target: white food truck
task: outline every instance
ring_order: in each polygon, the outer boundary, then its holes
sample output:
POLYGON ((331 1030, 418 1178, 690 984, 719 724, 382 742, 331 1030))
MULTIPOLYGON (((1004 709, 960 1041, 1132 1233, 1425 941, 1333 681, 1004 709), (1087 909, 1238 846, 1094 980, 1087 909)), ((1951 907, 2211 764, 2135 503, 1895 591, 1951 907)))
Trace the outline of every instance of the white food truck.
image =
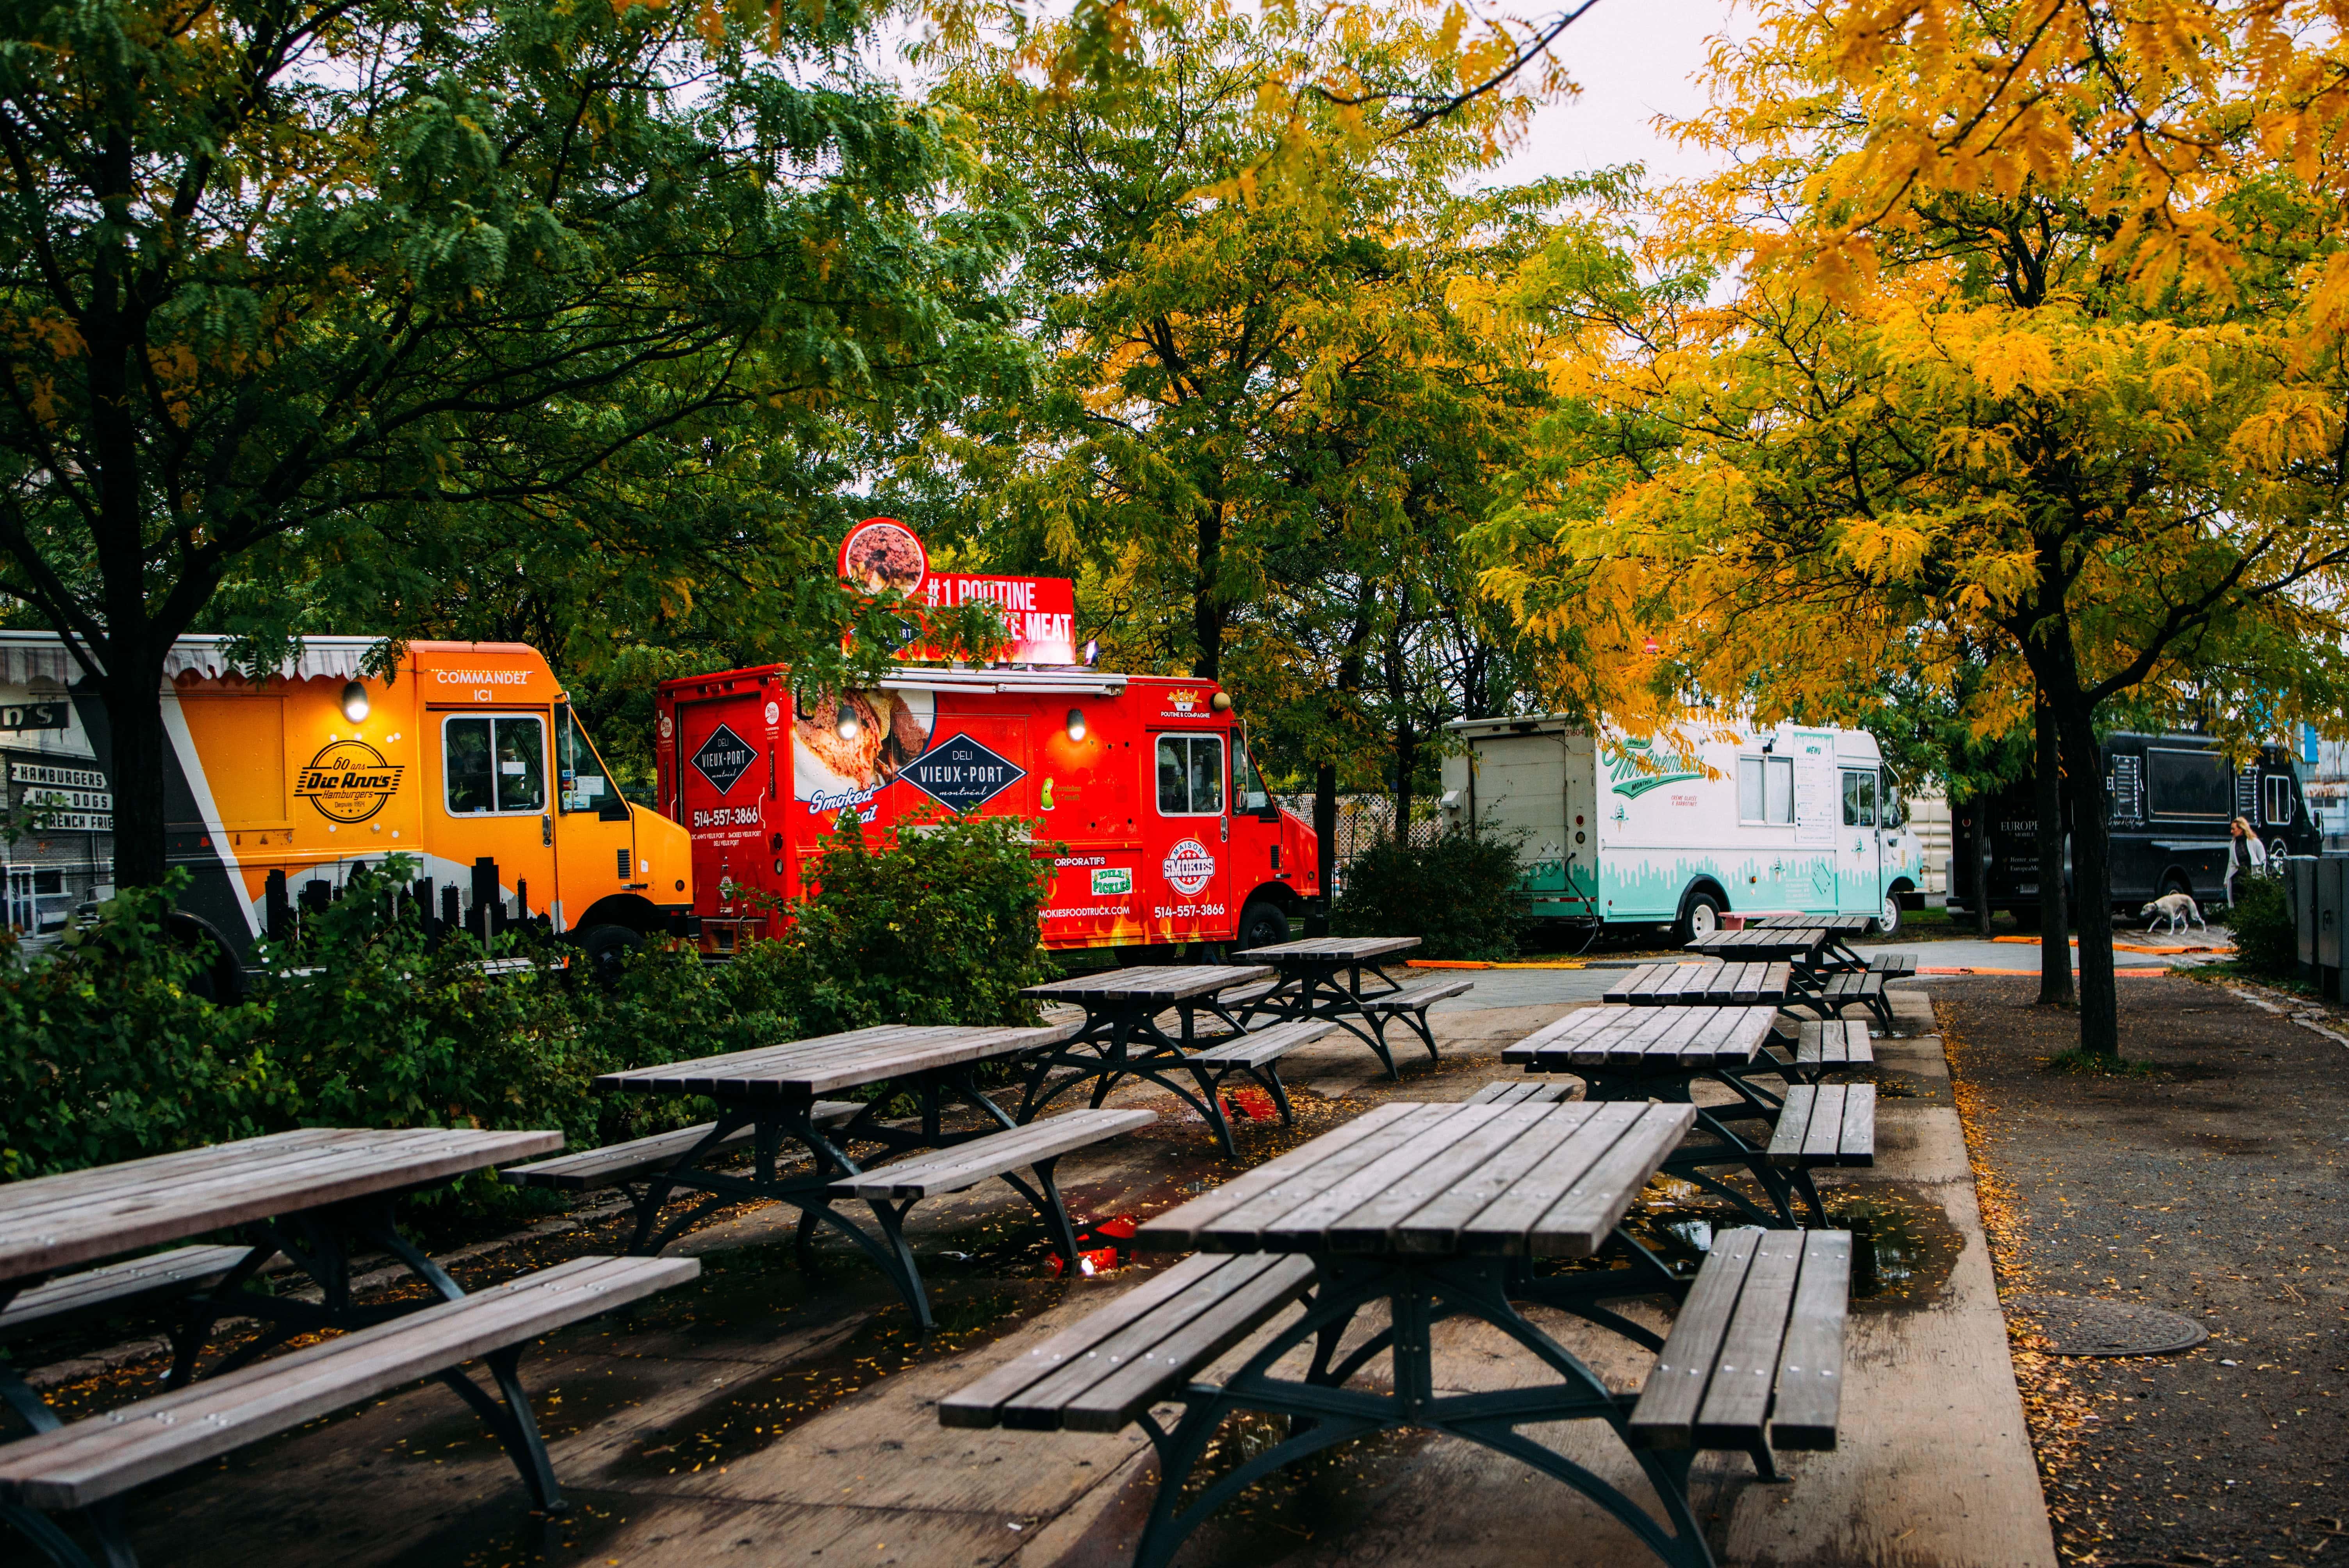
POLYGON ((1781 724, 1772 730, 1725 721, 1685 725, 1686 753, 1671 742, 1591 730, 1554 716, 1457 721, 1448 727, 1461 749, 1444 760, 1442 804, 1447 820, 1521 837, 1533 915, 1578 923, 1673 923, 1684 939, 1717 929, 1723 914, 1835 913, 1868 915, 1885 932, 1898 930, 1903 910, 1923 903, 1922 842, 1908 826, 1875 738, 1864 731, 1781 724))

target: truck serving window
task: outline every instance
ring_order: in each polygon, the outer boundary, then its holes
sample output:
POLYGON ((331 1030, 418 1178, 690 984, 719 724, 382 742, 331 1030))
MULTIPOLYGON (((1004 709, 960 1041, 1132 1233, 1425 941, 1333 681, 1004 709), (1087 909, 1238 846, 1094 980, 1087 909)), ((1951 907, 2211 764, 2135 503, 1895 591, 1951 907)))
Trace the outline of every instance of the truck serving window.
POLYGON ((1877 775, 1873 772, 1847 770, 1842 773, 1843 799, 1842 818, 1844 826, 1875 827, 1876 821, 1877 775))
POLYGON ((1793 820, 1793 762, 1791 758, 1745 757, 1738 761, 1739 816, 1741 822, 1790 824, 1793 820))
POLYGON ((571 708, 564 706, 557 709, 557 775, 561 810, 567 813, 596 810, 615 791, 608 775, 571 708))
POLYGON ((2151 815, 2159 818, 2187 818, 2224 822, 2231 814, 2231 778, 2222 757, 2215 751, 2147 748, 2146 776, 2151 815))
POLYGON ((1220 736, 1164 736, 1157 740, 1156 752, 1158 810, 1163 816, 1221 815, 1224 809, 1224 746, 1220 736))
POLYGON ((452 816, 544 810, 544 723, 535 716, 518 716, 450 717, 444 724, 444 764, 447 809, 452 816))

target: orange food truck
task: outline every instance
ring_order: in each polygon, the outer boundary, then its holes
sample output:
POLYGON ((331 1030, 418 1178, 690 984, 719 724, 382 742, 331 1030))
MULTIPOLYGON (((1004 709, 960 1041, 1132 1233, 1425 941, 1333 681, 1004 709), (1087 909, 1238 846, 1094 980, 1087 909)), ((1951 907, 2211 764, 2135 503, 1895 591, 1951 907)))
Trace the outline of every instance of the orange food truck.
MULTIPOLYGON (((416 894, 446 923, 488 934, 525 920, 571 936, 597 955, 662 930, 684 933, 691 903, 691 855, 685 832, 667 818, 623 800, 544 658, 524 644, 411 642, 391 681, 361 673, 372 637, 306 637, 296 656, 258 680, 248 678, 227 659, 223 638, 184 637, 169 653, 164 712, 176 767, 167 782, 168 857, 195 876, 180 914, 240 962, 261 934, 287 932, 302 908, 332 899, 353 868, 404 854, 419 863, 416 894)), ((9 767, 12 779, 60 779, 81 789, 18 785, 9 803, 44 824, 30 838, 75 830, 101 839, 84 857, 102 863, 112 801, 105 709, 95 695, 74 689, 78 674, 60 641, 47 634, 0 633, 0 674, 25 685, 27 702, 54 692, 65 722, 47 738, 53 760, 9 767)))
POLYGON ((663 682, 657 706, 658 802, 690 834, 703 951, 730 953, 746 937, 780 932, 784 904, 806 892, 809 861, 846 810, 885 837, 908 820, 970 812, 1027 820, 1054 870, 1041 923, 1048 948, 1152 947, 1191 943, 1258 946, 1287 939, 1293 921, 1319 905, 1318 841, 1309 826, 1272 799, 1247 752, 1245 728, 1214 681, 1104 673, 1075 661, 1072 586, 1067 581, 931 574, 912 531, 885 518, 860 526, 842 547, 843 575, 902 590, 922 605, 993 603, 1008 622, 1009 658, 1000 666, 905 663, 868 691, 795 693, 788 668, 769 665, 663 682))

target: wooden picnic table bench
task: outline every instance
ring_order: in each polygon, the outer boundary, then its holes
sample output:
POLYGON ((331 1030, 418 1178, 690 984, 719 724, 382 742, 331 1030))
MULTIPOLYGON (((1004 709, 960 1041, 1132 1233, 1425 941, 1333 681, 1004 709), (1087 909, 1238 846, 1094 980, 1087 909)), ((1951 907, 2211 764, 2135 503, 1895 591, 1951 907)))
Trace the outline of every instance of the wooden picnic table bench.
POLYGON ((1792 966, 1786 962, 1728 962, 1711 960, 1695 963, 1663 961, 1647 964, 1627 972, 1603 994, 1605 1002, 1639 1006, 1709 1006, 1783 1003, 1793 985, 1792 966))
POLYGON ((560 1503, 513 1363, 535 1335, 693 1275, 698 1264, 606 1259, 599 1273, 537 1286, 541 1275, 471 1297, 395 1227, 396 1199, 498 1163, 560 1148, 559 1131, 311 1128, 0 1185, 0 1339, 17 1340, 79 1320, 150 1308, 169 1311, 175 1353, 163 1395, 67 1426, 6 1362, 0 1362, 0 1394, 34 1434, 0 1446, 0 1517, 61 1564, 86 1564, 87 1554, 48 1513, 85 1509, 109 1563, 131 1562, 119 1500, 129 1489, 421 1376, 440 1376, 482 1416, 512 1457, 541 1508, 560 1503), (388 1253, 429 1287, 434 1301, 354 1302, 352 1257, 360 1247, 388 1253), (264 1332, 194 1379, 215 1324, 227 1317, 259 1319, 264 1332), (245 1288, 280 1253, 317 1288, 320 1300, 245 1288), (193 1244, 89 1268, 100 1260, 224 1230, 243 1232, 240 1244, 193 1244), (295 1336, 326 1330, 340 1336, 265 1362, 258 1359, 295 1336), (485 1393, 459 1369, 481 1358, 498 1394, 485 1393))
POLYGON ((1774 1161, 1768 1155, 1794 1087, 1818 1075, 1768 1049, 1778 1042, 1776 1012, 1767 1006, 1651 1008, 1605 1005, 1578 1009, 1503 1050, 1502 1060, 1533 1072, 1579 1076, 1590 1102, 1661 1100, 1695 1106, 1696 1133, 1666 1161, 1665 1171, 1713 1191, 1760 1224, 1794 1226, 1798 1199, 1816 1225, 1826 1223, 1824 1204, 1808 1172, 1813 1161, 1774 1161), (1701 1079, 1723 1085, 1736 1097, 1731 1103, 1696 1106, 1692 1088, 1701 1079), (1761 1190, 1766 1209, 1722 1179, 1727 1170, 1743 1170, 1761 1190), (1780 1079, 1778 1092, 1764 1087, 1756 1078, 1780 1079))
POLYGON ((1852 946, 1849 938, 1869 933, 1876 923, 1871 916, 1857 914, 1817 914, 1786 913, 1747 918, 1745 929, 1775 930, 1817 928, 1827 933, 1827 942, 1808 966, 1824 972, 1863 969, 1868 965, 1866 954, 1852 946))
MULTIPOLYGON (((1266 1081, 1278 1058, 1323 1031, 1290 1030, 1241 1047, 1249 1029, 1227 995, 1278 979, 1274 967, 1252 965, 1146 966, 1102 970, 1025 988, 1020 995, 1043 1003, 1075 1003, 1087 1012, 1083 1024, 1051 1047, 1030 1056, 1019 1119, 1030 1119, 1062 1095, 1088 1087, 1096 1108, 1126 1078, 1140 1079, 1166 1090, 1200 1115, 1228 1157, 1237 1153, 1220 1089, 1235 1071, 1266 1081), (1197 1016, 1203 1009, 1224 1026, 1221 1033, 1200 1035, 1197 1016), (1177 1016, 1176 1032, 1170 1036, 1156 1020, 1169 1010, 1177 1016)), ((1288 1099, 1284 1088, 1274 1096, 1286 1121, 1288 1099)))
POLYGON ((1389 1023, 1401 1018, 1419 1036, 1433 1062, 1441 1058, 1426 1015, 1433 1003, 1466 993, 1475 982, 1456 975, 1442 975, 1396 980, 1387 974, 1387 964, 1421 944, 1422 938, 1408 936, 1364 937, 1314 937, 1250 950, 1237 956, 1247 961, 1278 965, 1281 976, 1268 992, 1247 994, 1244 1017, 1267 1009, 1284 1018, 1323 1018, 1341 1026, 1371 1047, 1392 1081, 1400 1078, 1385 1032, 1389 1023))
POLYGON ((1723 961, 1784 961, 1801 965, 1813 965, 1830 941, 1830 934, 1822 927, 1756 927, 1718 932, 1694 938, 1682 945, 1686 952, 1723 961))
POLYGON ((836 1231, 864 1253, 895 1283, 926 1334, 935 1325, 903 1226, 913 1202, 999 1176, 1036 1209, 1062 1259, 1072 1264, 1080 1244, 1057 1186, 1055 1165, 1063 1154, 1154 1120, 1154 1113, 1092 1109, 1033 1121, 1007 1112, 978 1080, 977 1069, 990 1061, 1021 1068, 1071 1037, 1074 1024, 991 1027, 885 1026, 598 1077, 597 1091, 711 1097, 720 1111, 681 1152, 682 1132, 618 1146, 610 1166, 553 1161, 508 1173, 518 1184, 565 1187, 625 1170, 637 1220, 630 1252, 657 1255, 710 1208, 747 1200, 782 1202, 800 1211, 794 1243, 802 1270, 816 1268, 813 1240, 822 1227, 836 1231), (899 1094, 915 1098, 918 1114, 905 1119, 885 1119, 884 1109, 899 1094), (976 1127, 949 1128, 947 1118, 956 1100, 976 1114, 976 1127), (662 1208, 679 1191, 698 1199, 663 1223, 662 1208), (840 1206, 860 1199, 867 1204, 875 1224, 867 1228, 840 1206), (833 1101, 822 1097, 858 1088, 876 1091, 864 1103, 833 1101), (874 1167, 858 1145, 912 1159, 874 1167), (804 1155, 804 1169, 782 1170, 785 1145, 804 1155), (752 1163, 747 1173, 718 1168, 746 1151, 752 1163))
POLYGON ((1160 1455, 1160 1488, 1135 1551, 1136 1568, 1163 1568, 1202 1521, 1253 1483, 1336 1442, 1409 1425, 1450 1434, 1511 1454, 1590 1498, 1669 1564, 1709 1568, 1713 1561, 1687 1493, 1691 1459, 1699 1449, 1741 1450, 1775 1479, 1772 1451, 1834 1445, 1849 1238, 1823 1233, 1723 1232, 1692 1281, 1676 1275, 1619 1230, 1627 1209, 1692 1123, 1692 1108, 1652 1104, 1387 1104, 1142 1226, 1137 1249, 1197 1252, 938 1404, 947 1427, 1109 1431, 1139 1423, 1160 1455), (1518 1387, 1452 1394, 1434 1373, 1431 1324, 1463 1315, 1485 1320, 1537 1355, 1542 1375, 1518 1387), (1517 1308, 1529 1301, 1583 1317, 1659 1355, 1641 1394, 1623 1397, 1517 1308), (1665 1520, 1522 1429, 1581 1418, 1603 1421, 1623 1440, 1661 1503, 1665 1520), (1286 1436, 1184 1505, 1186 1484, 1226 1415, 1243 1408, 1291 1418, 1286 1436), (1686 1301, 1661 1337, 1607 1305, 1637 1295, 1686 1301), (1537 1259, 1621 1257, 1623 1268, 1542 1272, 1537 1259), (1210 1379, 1210 1365, 1267 1326, 1234 1372, 1210 1379), (1300 1349, 1311 1357, 1302 1376, 1275 1370, 1300 1349), (1169 1399, 1184 1408, 1171 1427, 1152 1413, 1169 1399), (1349 1345, 1348 1329, 1367 1314, 1372 1331, 1349 1345))

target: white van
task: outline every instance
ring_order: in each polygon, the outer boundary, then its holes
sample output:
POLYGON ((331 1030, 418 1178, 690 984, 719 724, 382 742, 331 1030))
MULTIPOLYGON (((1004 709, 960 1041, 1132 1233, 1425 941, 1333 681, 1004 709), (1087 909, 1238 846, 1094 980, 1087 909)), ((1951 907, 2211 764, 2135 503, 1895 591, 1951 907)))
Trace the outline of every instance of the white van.
POLYGON ((1922 842, 1908 826, 1876 739, 1866 731, 1781 725, 1771 730, 1723 724, 1718 736, 1692 722, 1690 753, 1603 728, 1599 735, 1555 716, 1464 720, 1447 726, 1462 749, 1444 759, 1442 806, 1448 820, 1521 837, 1535 917, 1612 924, 1671 923, 1683 939, 1717 929, 1722 914, 1834 913, 1867 915, 1886 932, 1898 930, 1903 910, 1923 903, 1922 842))

